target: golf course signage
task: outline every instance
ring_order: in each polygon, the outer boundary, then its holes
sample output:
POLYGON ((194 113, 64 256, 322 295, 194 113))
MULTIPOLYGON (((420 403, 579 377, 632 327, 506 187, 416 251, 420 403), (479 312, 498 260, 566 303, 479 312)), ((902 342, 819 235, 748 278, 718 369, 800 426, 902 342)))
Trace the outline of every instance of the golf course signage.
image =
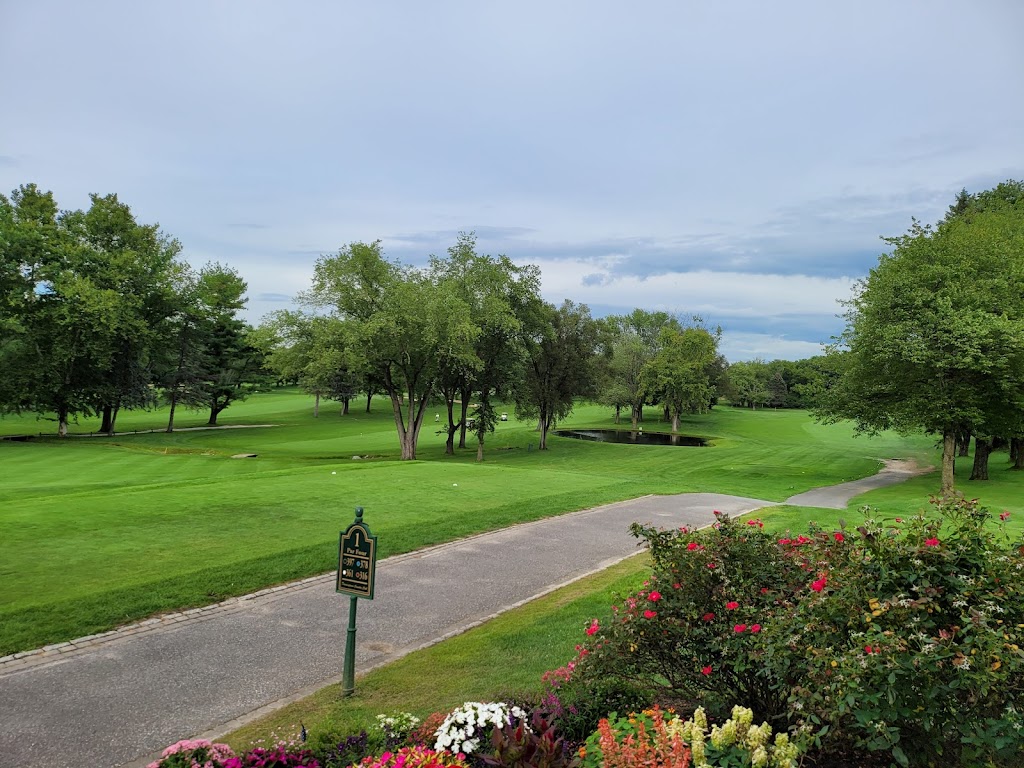
POLYGON ((336 591, 348 594, 352 596, 373 599, 375 576, 376 554, 376 536, 372 535, 369 528, 362 520, 363 507, 356 507, 356 520, 340 535, 339 550, 339 560, 336 591))
POLYGON ((374 592, 376 557, 376 538, 363 521, 363 507, 355 507, 355 521, 344 531, 340 533, 339 548, 339 558, 336 591, 350 595, 343 676, 343 696, 351 696, 354 692, 357 605, 359 598, 373 599, 374 592))

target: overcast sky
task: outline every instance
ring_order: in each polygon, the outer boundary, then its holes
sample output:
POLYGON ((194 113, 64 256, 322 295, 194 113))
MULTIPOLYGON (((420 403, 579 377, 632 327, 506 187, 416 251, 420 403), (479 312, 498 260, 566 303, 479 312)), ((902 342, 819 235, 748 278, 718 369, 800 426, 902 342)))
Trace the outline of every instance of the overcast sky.
POLYGON ((879 236, 901 234, 915 217, 934 222, 963 187, 976 192, 1024 173, 1024 1, 875 0, 610 2, 228 2, 0 0, 0 192, 31 181, 53 192, 62 209, 86 208, 89 193, 117 193, 143 223, 159 222, 197 266, 214 259, 235 267, 249 284, 249 319, 255 322, 309 286, 315 259, 353 241, 382 240, 388 256, 412 264, 443 253, 461 231, 476 231, 479 251, 540 265, 546 299, 587 303, 596 316, 645 308, 701 316, 724 330, 723 351, 730 360, 808 357, 842 329, 838 304, 885 250, 879 236))

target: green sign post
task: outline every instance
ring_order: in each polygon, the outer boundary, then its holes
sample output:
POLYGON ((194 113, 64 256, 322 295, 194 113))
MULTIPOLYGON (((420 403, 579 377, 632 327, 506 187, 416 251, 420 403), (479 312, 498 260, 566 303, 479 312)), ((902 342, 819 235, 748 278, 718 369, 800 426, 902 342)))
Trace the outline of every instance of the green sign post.
POLYGON ((339 560, 336 591, 350 595, 349 619, 345 652, 343 680, 343 696, 351 696, 354 692, 356 621, 358 598, 373 599, 375 578, 376 554, 376 538, 362 519, 363 515, 363 507, 355 507, 355 521, 340 534, 339 549, 339 560))

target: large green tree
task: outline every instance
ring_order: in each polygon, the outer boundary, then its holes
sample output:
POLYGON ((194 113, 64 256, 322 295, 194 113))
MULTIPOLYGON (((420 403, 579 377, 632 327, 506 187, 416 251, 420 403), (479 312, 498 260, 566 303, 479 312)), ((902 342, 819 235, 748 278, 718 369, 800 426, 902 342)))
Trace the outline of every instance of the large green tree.
POLYGON ((860 430, 922 430, 942 436, 943 450, 941 489, 944 494, 953 490, 956 438, 964 432, 998 435, 1024 409, 1024 228, 1019 217, 998 207, 965 217, 955 216, 933 229, 915 223, 907 234, 889 240, 893 252, 882 256, 848 305, 847 326, 840 343, 849 349, 842 359, 841 375, 826 395, 817 413, 827 419, 853 418, 860 430))
POLYGON ((348 356, 352 367, 378 380, 391 402, 403 460, 415 459, 419 433, 427 406, 436 389, 442 366, 461 360, 470 364, 474 355, 472 346, 479 331, 470 318, 470 309, 450 281, 436 279, 428 272, 387 260, 378 241, 373 243, 352 243, 333 255, 321 257, 316 264, 312 288, 301 298, 314 306, 333 309, 339 319, 345 320, 349 335, 348 356))
POLYGON ((647 391, 656 393, 671 419, 673 433, 679 432, 680 418, 683 413, 703 413, 710 408, 715 391, 711 376, 711 369, 717 357, 717 337, 706 329, 701 327, 676 328, 666 327, 659 334, 659 351, 645 367, 643 374, 647 391))
POLYGON ((537 419, 540 433, 539 449, 547 450, 547 433, 553 425, 571 413, 575 398, 593 396, 596 392, 596 359, 599 352, 600 333, 598 324, 591 316, 588 307, 567 300, 558 308, 538 300, 525 311, 523 336, 526 353, 524 372, 514 392, 517 416, 526 419, 537 419))

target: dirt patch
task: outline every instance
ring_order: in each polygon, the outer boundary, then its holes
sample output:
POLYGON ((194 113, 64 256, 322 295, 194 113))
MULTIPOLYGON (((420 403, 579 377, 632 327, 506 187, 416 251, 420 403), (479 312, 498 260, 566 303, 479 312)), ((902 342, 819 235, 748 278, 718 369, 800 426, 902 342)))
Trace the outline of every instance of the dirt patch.
POLYGON ((931 466, 923 467, 917 464, 915 460, 911 459, 882 459, 885 466, 883 471, 888 471, 901 472, 916 475, 926 474, 935 470, 935 467, 931 466))

